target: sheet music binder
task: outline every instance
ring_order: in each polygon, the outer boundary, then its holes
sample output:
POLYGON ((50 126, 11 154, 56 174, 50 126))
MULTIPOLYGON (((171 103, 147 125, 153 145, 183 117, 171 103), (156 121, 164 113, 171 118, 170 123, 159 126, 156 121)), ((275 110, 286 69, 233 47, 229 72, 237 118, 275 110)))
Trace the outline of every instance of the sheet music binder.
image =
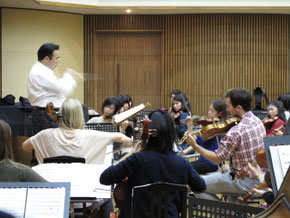
POLYGON ((265 137, 264 139, 264 143, 266 152, 268 167, 269 169, 272 186, 273 191, 275 198, 277 195, 281 183, 278 182, 284 179, 282 178, 276 178, 277 172, 274 171, 277 170, 277 167, 274 162, 274 158, 270 148, 277 145, 283 145, 287 146, 288 144, 290 147, 290 136, 274 136, 276 137, 270 136, 272 137, 265 137))
POLYGON ((0 210, 7 212, 17 217, 26 218, 42 217, 43 218, 55 218, 60 217, 69 218, 70 196, 70 183, 60 183, 38 182, 0 182, 0 192, 3 194, 0 194, 0 210), (4 196, 3 193, 7 193, 4 196))

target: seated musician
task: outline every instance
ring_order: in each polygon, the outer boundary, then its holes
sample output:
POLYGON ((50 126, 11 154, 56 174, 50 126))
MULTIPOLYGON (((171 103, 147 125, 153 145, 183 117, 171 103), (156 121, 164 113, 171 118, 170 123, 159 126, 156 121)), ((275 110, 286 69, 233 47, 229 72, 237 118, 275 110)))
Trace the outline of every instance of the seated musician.
POLYGON ((195 138, 187 133, 188 137, 187 141, 194 149, 207 159, 214 163, 218 164, 225 160, 229 160, 229 164, 230 170, 226 172, 217 172, 210 175, 202 176, 205 180, 207 188, 204 193, 197 194, 198 197, 215 200, 220 200, 215 194, 224 193, 231 193, 242 194, 246 191, 250 191, 258 183, 258 179, 251 172, 247 172, 242 179, 236 179, 234 174, 242 170, 250 163, 254 162, 256 159, 256 155, 258 151, 264 148, 263 138, 266 134, 263 124, 258 117, 257 117, 250 111, 251 103, 251 95, 247 90, 239 88, 228 90, 225 96, 227 107, 227 111, 234 116, 239 116, 241 119, 240 123, 230 129, 224 137, 222 138, 218 149, 214 151, 210 151, 197 144, 195 138))
MULTIPOLYGON (((44 130, 26 140, 23 144, 23 150, 35 150, 36 157, 39 163, 43 163, 43 158, 66 155, 67 156, 82 157, 86 159, 86 163, 104 163, 106 148, 110 142, 119 142, 124 144, 125 146, 130 147, 132 143, 131 139, 121 133, 103 132, 92 130, 84 130, 85 125, 81 103, 77 99, 69 98, 65 100, 60 109, 60 115, 58 122, 59 128, 52 128, 44 130)), ((109 217, 110 211, 112 211, 112 202, 110 201, 101 208, 102 217, 109 217)))
POLYGON ((103 163, 105 156, 106 146, 111 142, 117 142, 124 143, 125 146, 130 147, 132 143, 131 139, 120 133, 103 132, 92 130, 88 130, 84 129, 85 125, 83 116, 82 107, 80 103, 77 99, 69 98, 65 100, 60 109, 60 116, 58 122, 59 128, 44 130, 28 139, 23 144, 24 150, 30 150, 35 149, 36 156, 39 163, 43 163, 43 158, 64 155, 82 157, 86 158, 86 163, 103 163))
MULTIPOLYGON (((120 113, 124 112, 128 110, 133 107, 133 102, 131 96, 126 94, 127 95, 120 95, 118 98, 121 105, 120 113)), ((124 134, 129 137, 132 137, 133 133, 133 129, 135 124, 137 121, 138 120, 134 117, 130 119, 129 119, 126 124, 128 124, 127 126, 124 130, 124 134)), ((124 123, 123 125, 125 125, 124 123)), ((122 127, 122 124, 121 125, 122 127)))
MULTIPOLYGON (((186 122, 182 122, 183 119, 185 121, 187 117, 191 115, 191 112, 189 108, 188 107, 184 94, 180 94, 173 97, 172 106, 171 116, 174 121, 176 127, 176 131, 178 139, 181 139, 184 135, 184 134, 187 130, 187 126, 186 122)), ((178 146, 178 149, 181 151, 187 148, 189 146, 188 145, 185 141, 183 144, 178 146)))
MULTIPOLYGON (((226 102, 223 100, 218 99, 213 101, 208 110, 208 117, 211 118, 217 118, 222 122, 226 120, 227 119, 226 102)), ((200 160, 195 161, 191 163, 194 169, 195 168, 199 174, 205 174, 210 172, 214 172, 218 170, 218 164, 212 162, 207 159, 201 155, 199 159, 200 160)), ((201 136, 197 135, 196 138, 196 143, 207 150, 214 151, 218 148, 218 144, 220 140, 219 136, 214 137, 206 141, 202 140, 201 136)), ((190 146, 181 153, 186 154, 193 150, 194 149, 190 146)))
MULTIPOLYGON (((103 184, 109 185, 120 182, 127 177, 128 179, 128 185, 124 203, 120 213, 119 218, 125 217, 130 218, 131 197, 132 187, 157 182, 167 182, 181 184, 188 184, 193 191, 198 192, 204 191, 206 187, 204 182, 196 171, 192 167, 188 161, 183 158, 176 155, 173 151, 173 144, 175 139, 176 133, 174 128, 174 124, 168 112, 162 109, 152 112, 149 116, 152 122, 149 127, 158 131, 149 136, 148 143, 146 139, 142 143, 141 149, 137 152, 139 147, 135 146, 130 153, 123 157, 123 159, 115 165, 108 168, 101 174, 100 181, 103 184)), ((168 210, 170 218, 177 217, 182 208, 180 204, 179 196, 175 193, 172 193, 169 200, 170 201, 168 210)), ((146 199, 142 198, 137 206, 143 217, 149 217, 150 209, 150 204, 146 199)))
MULTIPOLYGON (((87 121, 89 122, 86 123, 111 123, 112 121, 113 116, 120 112, 122 105, 121 100, 116 97, 108 97, 103 103, 102 107, 102 111, 103 115, 99 117, 94 117, 87 121)), ((123 133, 125 133, 125 131, 129 124, 128 121, 125 121, 120 124, 121 128, 120 132, 123 133)))
POLYGON ((284 124, 286 120, 285 111, 284 106, 283 108, 283 103, 277 100, 270 102, 269 106, 267 107, 268 111, 268 119, 265 119, 263 122, 266 128, 266 136, 276 136, 277 132, 279 131, 281 135, 282 135, 284 124))
POLYGON ((104 123, 110 122, 112 121, 112 117, 121 109, 121 104, 117 97, 110 97, 104 100, 102 107, 102 113, 103 115, 99 117, 94 117, 89 120, 88 121, 87 123, 104 123))
POLYGON ((45 182, 47 181, 43 178, 33 170, 27 166, 13 161, 12 137, 12 134, 10 126, 4 120, 0 120, 0 175, 0 181, 3 182, 45 182))

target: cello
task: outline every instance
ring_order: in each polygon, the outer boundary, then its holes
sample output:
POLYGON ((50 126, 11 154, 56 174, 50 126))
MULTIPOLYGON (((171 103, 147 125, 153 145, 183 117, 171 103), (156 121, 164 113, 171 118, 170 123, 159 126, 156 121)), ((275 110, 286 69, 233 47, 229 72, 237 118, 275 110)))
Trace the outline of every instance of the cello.
MULTIPOLYGON (((125 196, 126 196, 128 180, 126 177, 121 183, 118 183, 114 189, 113 195, 115 202, 116 206, 119 210, 118 211, 113 213, 111 217, 112 218, 118 217, 118 214, 124 203, 125 196)), ((141 148, 143 149, 145 148, 149 138, 149 134, 150 135, 157 132, 157 130, 153 129, 149 129, 149 125, 153 122, 147 116, 140 122, 143 124, 143 128, 142 128, 139 130, 138 131, 142 132, 141 139, 142 139, 141 144, 141 148)))

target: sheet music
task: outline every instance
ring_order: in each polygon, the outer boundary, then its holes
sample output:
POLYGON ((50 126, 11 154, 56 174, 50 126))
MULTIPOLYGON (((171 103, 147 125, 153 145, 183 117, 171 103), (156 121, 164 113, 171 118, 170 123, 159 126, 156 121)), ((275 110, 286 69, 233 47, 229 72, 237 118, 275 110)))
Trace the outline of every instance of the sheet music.
POLYGON ((52 188, 48 189, 42 188, 29 188, 27 197, 27 201, 25 217, 34 218, 52 218, 50 217, 59 218, 63 218, 64 216, 64 210, 65 194, 65 190, 64 186, 59 188, 52 188))
POLYGON ((65 164, 58 164, 53 163, 49 164, 41 164, 36 166, 32 168, 34 170, 47 180, 51 182, 71 182, 71 197, 85 197, 106 198, 111 198, 110 186, 106 186, 99 183, 99 179, 100 175, 108 166, 107 164, 83 164, 79 163, 65 164))
POLYGON ((118 124, 129 118, 134 115, 146 108, 147 107, 143 104, 141 104, 139 105, 134 107, 120 114, 115 115, 112 120, 112 121, 114 124, 118 124))
POLYGON ((269 146, 271 156, 273 167, 273 169, 278 191, 280 187, 287 172, 290 162, 290 146, 288 145, 280 145, 276 146, 269 146))
POLYGON ((17 218, 22 218, 24 217, 25 205, 26 198, 27 188, 0 188, 0 210, 8 213, 11 214, 17 218))
POLYGON ((285 145, 281 146, 278 146, 277 145, 279 154, 281 164, 282 172, 283 172, 283 176, 284 178, 286 174, 290 164, 290 145, 285 145))

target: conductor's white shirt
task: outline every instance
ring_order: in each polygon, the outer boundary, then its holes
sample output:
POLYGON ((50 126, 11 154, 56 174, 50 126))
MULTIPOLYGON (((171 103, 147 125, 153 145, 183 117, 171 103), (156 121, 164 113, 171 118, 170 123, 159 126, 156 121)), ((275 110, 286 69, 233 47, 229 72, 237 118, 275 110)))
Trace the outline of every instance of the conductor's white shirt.
POLYGON ((38 62, 33 65, 28 78, 27 85, 28 99, 32 106, 42 107, 46 107, 48 102, 53 102, 55 108, 60 108, 63 102, 66 98, 66 96, 70 95, 73 91, 77 84, 73 77, 68 73, 64 73, 61 78, 57 78, 54 74, 53 70, 38 62))

